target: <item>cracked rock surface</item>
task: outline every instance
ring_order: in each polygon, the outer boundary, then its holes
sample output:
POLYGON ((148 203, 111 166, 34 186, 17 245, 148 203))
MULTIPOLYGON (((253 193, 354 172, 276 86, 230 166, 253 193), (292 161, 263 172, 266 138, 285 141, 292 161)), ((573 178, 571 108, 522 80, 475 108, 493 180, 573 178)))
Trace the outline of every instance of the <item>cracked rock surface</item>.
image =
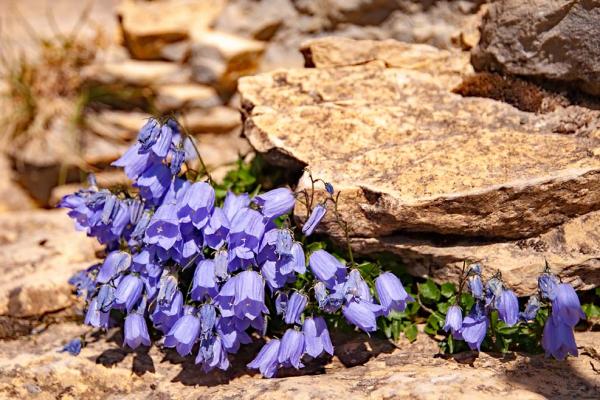
MULTIPOLYGON (((600 112, 572 106, 560 107, 544 114, 524 112, 506 103, 485 98, 461 96, 451 92, 472 69, 463 53, 390 41, 354 41, 349 39, 325 38, 307 42, 302 48, 307 64, 318 68, 280 70, 240 80, 239 89, 246 116, 244 133, 254 148, 276 164, 298 169, 309 166, 313 175, 332 183, 340 192, 340 210, 345 220, 350 221, 351 235, 355 249, 365 251, 391 251, 411 262, 413 271, 443 280, 455 277, 457 265, 467 258, 483 261, 489 271, 502 270, 509 285, 516 286, 518 294, 529 294, 536 282, 524 282, 525 277, 536 277, 546 257, 553 260, 555 268, 566 269, 569 278, 578 288, 589 288, 600 284, 596 266, 600 252, 594 235, 584 235, 584 231, 593 232, 595 213, 600 207, 600 130, 596 124, 580 126, 571 134, 561 133, 560 122, 580 112, 600 116, 600 112), (560 234, 574 225, 579 226, 572 235, 560 234), (531 245, 533 240, 544 244, 531 245)), ((335 237, 342 236, 329 218, 322 227, 335 237)), ((304 176, 299 183, 299 191, 307 184, 304 176)))
POLYGON ((600 387, 597 371, 600 367, 597 333, 587 332, 576 333, 580 356, 563 362, 547 359, 542 355, 523 355, 519 354, 497 355, 464 353, 448 359, 437 357, 436 343, 422 333, 412 345, 402 339, 396 348, 387 342, 374 339, 367 342, 351 341, 336 345, 336 354, 329 364, 310 363, 302 375, 289 371, 281 371, 279 379, 264 379, 245 370, 243 366, 259 348, 239 353, 229 372, 215 371, 207 375, 193 364, 193 356, 184 359, 171 352, 163 352, 156 347, 143 348, 133 351, 120 347, 121 334, 114 330, 106 337, 88 333, 90 342, 77 357, 57 352, 69 339, 86 333, 87 328, 72 322, 52 326, 43 333, 26 338, 0 342, 0 398, 21 399, 83 398, 88 399, 283 399, 327 399, 343 397, 350 399, 394 399, 398 398, 435 399, 442 397, 456 399, 496 399, 500 397, 527 399, 562 398, 598 398, 600 387))

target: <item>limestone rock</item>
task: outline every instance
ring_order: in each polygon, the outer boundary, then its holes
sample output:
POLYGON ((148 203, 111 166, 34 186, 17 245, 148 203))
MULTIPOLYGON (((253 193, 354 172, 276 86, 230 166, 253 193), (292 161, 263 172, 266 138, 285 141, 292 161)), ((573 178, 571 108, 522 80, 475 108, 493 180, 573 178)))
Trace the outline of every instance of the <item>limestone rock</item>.
POLYGON ((542 0, 526 2, 511 0, 493 3, 490 7, 488 14, 484 17, 479 44, 473 54, 473 64, 477 70, 499 71, 504 73, 544 79, 575 86, 586 92, 600 96, 600 50, 596 40, 590 39, 600 37, 600 3, 596 0, 587 0, 571 1, 563 0, 550 2, 542 0))
POLYGON ((164 112, 194 108, 209 108, 220 104, 220 99, 215 89, 208 86, 191 83, 181 84, 163 85, 155 88, 156 97, 154 103, 159 111, 164 112))
POLYGON ((223 90, 230 90, 234 88, 238 77, 254 73, 258 68, 265 46, 264 42, 248 39, 223 32, 195 29, 192 33, 192 54, 190 60, 193 76, 196 81, 207 84, 219 86, 223 90))
POLYGON ((143 2, 127 0, 121 3, 118 12, 119 21, 124 42, 134 58, 148 60, 162 58, 162 52, 164 47, 175 42, 181 41, 189 38, 189 31, 191 27, 197 27, 203 29, 209 28, 220 13, 227 1, 223 0, 167 0, 151 2, 143 2))
POLYGON ((4 155, 0 155, 0 213, 21 210, 26 210, 35 208, 35 204, 32 198, 28 195, 26 191, 17 184, 14 179, 15 178, 8 159, 4 155))
POLYGON ((428 79, 432 81, 438 81, 443 80, 447 88, 452 88, 460 83, 462 76, 473 71, 468 56, 465 52, 445 50, 440 50, 428 45, 404 43, 389 39, 381 41, 364 40, 358 41, 346 38, 326 37, 326 38, 310 40, 302 44, 300 51, 302 52, 305 58, 307 67, 324 68, 361 65, 376 61, 383 62, 387 68, 398 68, 426 73, 431 75, 435 74, 436 79, 428 79))
MULTIPOLYGON (((340 211, 344 219, 350 222, 351 236, 361 251, 369 251, 362 241, 380 249, 390 241, 387 250, 412 255, 420 274, 429 274, 423 268, 453 267, 467 257, 481 259, 489 252, 487 260, 491 265, 509 273, 521 294, 529 292, 533 285, 524 278, 538 274, 545 255, 577 285, 585 288, 600 284, 600 276, 593 272, 599 252, 591 237, 580 246, 578 240, 565 238, 563 243, 556 237, 576 218, 600 209, 600 156, 600 133, 597 126, 576 131, 575 135, 566 135, 557 130, 556 117, 552 112, 539 115, 523 112, 505 103, 483 98, 465 98, 450 92, 465 69, 441 61, 449 53, 417 45, 326 39, 304 46, 307 59, 320 68, 279 71, 241 79, 239 88, 246 117, 244 133, 253 147, 274 163, 298 170, 307 165, 315 176, 333 184, 340 193, 340 211), (514 241, 537 237, 545 232, 548 249, 538 253, 530 248, 517 253, 514 241), (452 243, 437 248, 434 239, 436 235, 452 243), (397 247, 393 239, 396 235, 401 238, 397 247)), ((322 228, 338 239, 343 236, 329 216, 322 228)), ((579 224, 588 232, 596 225, 590 217, 579 224)), ((301 190, 307 186, 306 173, 296 190, 301 190)), ((325 196, 324 188, 318 188, 318 196, 325 196)), ((299 207, 296 215, 304 216, 305 212, 299 207)), ((576 119, 577 108, 569 109, 576 119)))
POLYGON ((190 77, 190 71, 186 68, 175 63, 159 61, 143 61, 130 60, 126 61, 111 63, 112 62, 94 64, 83 69, 82 74, 87 82, 106 85, 113 84, 117 84, 129 86, 146 87, 155 85, 179 83, 185 83, 189 81, 190 77))
POLYGON ((145 113, 137 112, 128 112, 112 110, 102 110, 98 112, 88 112, 85 116, 85 124, 95 134, 109 139, 118 140, 130 140, 134 139, 146 120, 150 115, 145 113))
POLYGON ((46 211, 35 211, 6 213, 0 214, 0 315, 15 317, 32 317, 60 310, 74 304, 74 298, 71 294, 72 289, 67 281, 74 272, 90 266, 96 261, 94 240, 86 237, 84 233, 75 231, 72 221, 68 218, 64 210, 46 211))
POLYGON ((501 271, 503 280, 521 296, 529 295, 537 291, 537 277, 547 261, 553 271, 559 273, 563 281, 571 283, 577 290, 586 290, 600 285, 600 237, 597 228, 600 223, 600 211, 595 211, 573 219, 540 235, 514 241, 500 241, 445 237, 433 235, 421 235, 399 234, 384 237, 364 238, 353 238, 351 242, 354 249, 363 254, 373 254, 386 252, 396 254, 413 276, 430 277, 439 282, 457 282, 463 262, 481 262, 485 267, 483 272, 485 277, 489 277, 497 271, 501 271))
POLYGON ((600 367, 600 362, 594 356, 598 351, 598 332, 575 332, 581 356, 560 362, 535 355, 509 354, 505 356, 467 353, 448 358, 438 357, 436 343, 421 333, 412 345, 402 338, 397 347, 378 339, 362 341, 356 339, 343 343, 336 342, 336 354, 331 363, 313 362, 300 372, 281 371, 278 379, 263 379, 245 369, 244 364, 256 354, 258 346, 246 352, 247 345, 232 361, 232 369, 226 372, 216 371, 206 374, 194 362, 194 357, 182 358, 170 351, 163 354, 156 346, 133 351, 119 346, 121 334, 112 330, 108 337, 95 338, 88 331, 87 336, 93 338, 77 357, 56 351, 71 339, 87 333, 85 327, 71 323, 54 325, 39 335, 0 342, 0 397, 14 399, 36 398, 49 399, 61 397, 66 393, 73 398, 100 399, 112 398, 191 399, 257 399, 277 400, 285 398, 322 400, 340 397, 362 400, 401 398, 430 399, 442 398, 465 399, 487 399, 508 398, 531 399, 558 398, 597 398, 600 393, 596 370, 600 367))
POLYGON ((271 39, 282 25, 291 20, 297 17, 297 12, 289 0, 263 0, 259 1, 251 0, 235 0, 229 1, 224 9, 215 23, 215 29, 259 40, 267 41, 271 39))
POLYGON ((228 132, 241 125, 241 117, 239 111, 229 107, 223 106, 218 106, 205 109, 194 109, 187 112, 183 113, 181 119, 186 128, 192 133, 211 133, 228 132))

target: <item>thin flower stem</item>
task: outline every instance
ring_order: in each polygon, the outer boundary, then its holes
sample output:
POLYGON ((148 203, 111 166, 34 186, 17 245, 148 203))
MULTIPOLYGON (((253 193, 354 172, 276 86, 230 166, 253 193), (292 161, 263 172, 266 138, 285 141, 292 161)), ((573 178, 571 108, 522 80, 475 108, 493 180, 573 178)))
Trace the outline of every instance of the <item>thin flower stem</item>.
POLYGON ((334 204, 334 213, 336 220, 336 222, 344 232, 346 244, 347 244, 347 249, 350 261, 350 268, 354 267, 355 263, 349 237, 349 230, 348 223, 342 220, 339 213, 338 208, 338 203, 340 192, 338 192, 335 199, 331 198, 334 204))
POLYGON ((182 128, 184 135, 185 133, 185 138, 189 139, 199 160, 204 173, 207 177, 209 182, 211 185, 215 183, 201 155, 194 138, 189 132, 184 124, 178 122, 177 119, 174 119, 178 125, 182 128))

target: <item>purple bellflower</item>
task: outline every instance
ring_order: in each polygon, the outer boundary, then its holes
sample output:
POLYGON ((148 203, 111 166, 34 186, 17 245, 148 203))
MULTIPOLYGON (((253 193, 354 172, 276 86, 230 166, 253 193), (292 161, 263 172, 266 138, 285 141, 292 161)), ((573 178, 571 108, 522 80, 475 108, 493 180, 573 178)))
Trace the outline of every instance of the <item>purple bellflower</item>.
POLYGON ((579 299, 575 291, 571 285, 564 283, 562 283, 557 285, 555 292, 555 296, 552 302, 552 317, 556 322, 560 322, 572 328, 578 323, 580 319, 585 319, 586 317, 581 307, 579 299))
POLYGON ((138 302, 141 298, 144 285, 140 277, 132 274, 123 277, 116 289, 114 303, 116 307, 124 308, 128 314, 131 310, 138 302))
POLYGON ((305 341, 305 352, 312 357, 315 358, 322 354, 324 351, 331 355, 333 355, 334 350, 326 324, 324 319, 320 317, 316 317, 312 318, 305 318, 303 326, 303 330, 305 341))
POLYGON ((519 310, 519 306, 517 297, 513 291, 509 290, 502 290, 500 296, 496 298, 495 306, 498 311, 499 318, 509 326, 513 326, 518 322, 519 310))
POLYGON ((196 182, 189 187, 184 194, 177 212, 180 222, 192 222, 195 227, 199 229, 203 228, 208 223, 215 201, 215 192, 212 186, 205 182, 196 182))
POLYGON ((375 280, 375 285, 380 302, 383 307, 385 314, 389 315, 391 311, 396 311, 401 312, 405 310, 407 302, 415 301, 405 290, 400 280, 393 274, 389 272, 384 272, 375 280))
POLYGON ((262 375, 268 378, 275 376, 278 368, 278 354, 282 343, 277 339, 272 339, 262 347, 255 359, 246 365, 252 369, 258 369, 262 375))
POLYGON ((288 329, 282 337, 277 358, 279 363, 285 366, 292 366, 297 369, 304 367, 301 361, 301 359, 304 353, 304 335, 300 332, 294 329, 288 329))
POLYGON ((323 218, 326 212, 326 206, 323 204, 318 204, 312 211, 308 219, 302 227, 302 231, 305 236, 310 236, 323 218))
POLYGON ((338 281, 342 281, 346 275, 346 267, 336 258, 325 250, 317 250, 310 255, 309 261, 309 265, 313 274, 329 288, 333 288, 338 281))
POLYGON ((192 348, 198 337, 200 330, 200 320, 196 314, 193 307, 187 306, 183 316, 178 319, 166 336, 164 342, 164 346, 170 348, 175 347, 179 355, 183 357, 191 353, 192 348))
POLYGON ((268 310, 264 302, 264 281, 260 275, 256 272, 251 270, 241 272, 237 275, 235 283, 235 298, 233 306, 235 314, 238 318, 246 318, 253 320, 258 317, 262 313, 269 314, 268 310))
POLYGON ((278 217, 291 211, 295 204, 295 197, 292 191, 287 188, 277 188, 264 193, 255 197, 254 201, 260 208, 263 215, 269 219, 278 217))
POLYGON ((578 351, 572 327, 561 321, 550 316, 547 320, 544 329, 542 339, 542 345, 548 358, 551 354, 555 358, 559 360, 565 359, 567 355, 578 356, 578 351))
POLYGON ((453 333, 458 331, 461 329, 463 321, 461 308, 457 305, 453 305, 448 308, 448 310, 446 314, 445 323, 443 328, 446 332, 450 331, 453 333))
POLYGON ((207 259, 199 262, 194 273, 191 294, 191 298, 194 300, 201 301, 205 299, 210 299, 214 297, 218 294, 218 286, 216 281, 215 268, 215 264, 213 260, 207 259))
POLYGON ((284 318, 285 323, 290 324, 300 324, 300 317, 306 306, 309 299, 304 295, 298 292, 294 292, 290 297, 287 303, 285 311, 284 318))

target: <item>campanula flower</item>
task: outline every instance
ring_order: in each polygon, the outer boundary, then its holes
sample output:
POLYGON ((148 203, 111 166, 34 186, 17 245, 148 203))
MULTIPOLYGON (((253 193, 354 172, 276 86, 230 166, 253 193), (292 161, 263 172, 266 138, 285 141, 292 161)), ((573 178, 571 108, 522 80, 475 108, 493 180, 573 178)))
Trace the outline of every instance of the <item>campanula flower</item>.
POLYGON ((259 369, 262 375, 268 378, 275 376, 278 366, 278 355, 280 348, 280 341, 277 339, 272 339, 263 346, 254 360, 247 364, 248 368, 255 369, 259 369))
POLYGON ((222 370, 227 370, 230 365, 222 339, 218 336, 213 335, 201 340, 200 343, 199 351, 195 360, 195 364, 202 364, 203 372, 208 372, 215 368, 218 368, 222 370))
POLYGON ((567 355, 578 356, 578 351, 574 336, 573 328, 559 319, 555 318, 551 315, 547 320, 544 328, 542 340, 542 345, 548 358, 551 354, 555 358, 559 360, 565 359, 567 355))
POLYGON ((325 320, 321 317, 315 317, 313 318, 305 318, 303 325, 303 330, 305 346, 305 352, 312 357, 315 358, 322 354, 323 350, 332 356, 334 351, 325 320))
POLYGON ((223 249, 216 252, 214 257, 215 271, 215 276, 221 281, 226 280, 229 276, 227 268, 228 268, 228 254, 227 250, 223 249))
POLYGON ((245 193, 238 195, 228 191, 225 198, 223 205, 223 211, 228 220, 231 222, 239 210, 244 209, 248 207, 250 203, 250 199, 249 195, 245 193))
POLYGON ((279 363, 285 366, 292 366, 297 369, 304 367, 301 361, 301 359, 304 353, 304 335, 300 332, 294 329, 288 329, 283 336, 279 348, 277 359, 279 363))
POLYGON ((334 193, 334 188, 332 184, 326 182, 324 185, 327 192, 331 195, 335 194, 334 193))
POLYGON ((275 299, 275 306, 276 312, 278 315, 282 315, 285 313, 287 306, 289 298, 287 293, 285 292, 277 292, 275 299))
POLYGON ((165 250, 170 250, 181 237, 177 212, 176 205, 172 203, 163 203, 157 210, 151 220, 149 225, 146 230, 144 241, 148 244, 154 244, 159 246, 165 250))
POLYGON ((128 178, 134 181, 147 170, 152 166, 160 164, 160 159, 152 153, 141 153, 141 144, 137 143, 131 147, 117 160, 110 165, 114 166, 124 168, 124 171, 128 178))
POLYGON ((276 244, 275 248, 277 253, 280 257, 285 256, 291 256, 292 248, 293 243, 294 243, 290 229, 276 229, 277 235, 276 244))
POLYGON ((230 223, 223 210, 219 207, 215 208, 207 226, 204 229, 204 239, 206 244, 213 249, 218 249, 222 247, 229 234, 230 228, 230 223))
POLYGON ((300 323, 300 317, 306 306, 308 302, 308 298, 306 296, 295 291, 290 297, 285 311, 284 318, 285 323, 289 324, 300 323))
POLYGON ((114 251, 108 254, 101 267, 96 278, 96 282, 101 283, 106 283, 116 277, 117 275, 126 271, 130 268, 132 261, 131 255, 125 252, 121 251, 114 251))
POLYGON ((445 323, 443 328, 446 332, 450 331, 453 333, 461 329, 463 320, 462 316, 462 312, 461 308, 457 305, 453 305, 448 308, 448 310, 446 314, 445 323))
POLYGON ((326 208, 325 204, 318 204, 312 211, 308 219, 302 227, 302 231, 306 236, 310 236, 321 221, 326 213, 326 208))
POLYGON ((163 164, 153 164, 139 176, 134 185, 139 188, 140 194, 143 199, 157 205, 160 200, 169 188, 172 176, 168 167, 163 164))
POLYGON ((184 148, 178 147, 172 148, 172 156, 170 164, 170 170, 171 174, 175 176, 178 175, 184 162, 186 157, 186 153, 184 148))
POLYGON ((500 296, 496 297, 495 306, 498 311, 499 318, 509 326, 513 326, 518 322, 519 310, 519 306, 517 297, 513 291, 509 290, 502 290, 500 296))
POLYGON ((142 344, 149 347, 151 343, 145 319, 143 315, 143 310, 140 312, 136 311, 126 315, 124 326, 124 345, 126 345, 133 349, 137 348, 142 344))
POLYGON ((203 228, 208 223, 215 201, 215 191, 207 182, 196 182, 187 189, 180 202, 177 212, 180 222, 192 222, 195 227, 199 229, 203 228))
POLYGON ((215 297, 218 293, 218 286, 216 281, 215 268, 215 264, 213 260, 207 259, 199 262, 194 273, 191 294, 191 298, 194 300, 201 301, 205 299, 209 299, 215 297))
POLYGON ((253 320, 258 317, 261 313, 269 313, 264 301, 264 281, 260 275, 256 272, 251 270, 247 270, 238 274, 235 283, 235 298, 233 306, 235 314, 238 318, 246 318, 253 320))
POLYGON ((552 301, 552 318, 554 318, 556 322, 560 322, 572 328, 578 323, 580 319, 585 319, 586 317, 581 307, 579 299, 575 291, 571 285, 565 283, 561 283, 556 286, 554 299, 552 301))
POLYGON ((254 201, 260 208, 263 215, 268 218, 276 218, 291 211, 294 207, 295 203, 295 197, 292 191, 287 188, 277 188, 264 193, 255 197, 254 201))
POLYGON ((183 308, 183 294, 178 290, 174 295, 172 299, 169 303, 158 303, 151 317, 153 323, 155 327, 164 333, 168 333, 178 319, 182 316, 183 308))
POLYGON ((103 311, 101 307, 98 302, 98 299, 94 296, 89 303, 85 318, 84 323, 93 327, 107 329, 109 325, 109 310, 103 311))
POLYGON ((245 247, 257 253, 262 238, 265 231, 265 226, 262 215, 256 211, 248 208, 238 211, 231 223, 231 229, 229 233, 229 240, 230 248, 240 246, 245 247))
POLYGON ((314 275, 321 281, 325 283, 326 287, 331 288, 339 281, 343 280, 346 275, 346 267, 336 258, 325 250, 317 250, 310 255, 309 260, 309 265, 314 275))
POLYGON ((472 295, 477 299, 483 299, 483 286, 481 278, 479 275, 474 275, 469 277, 468 282, 468 286, 470 290, 472 295))
POLYGON ((542 273, 538 279, 538 285, 542 298, 550 300, 554 300, 556 293, 556 289, 559 283, 560 283, 558 279, 555 275, 548 273, 542 273))
POLYGON ((70 355, 77 356, 81 351, 83 343, 81 339, 82 338, 75 338, 67 343, 60 351, 61 352, 68 352, 70 355))
POLYGON ((415 301, 405 290, 400 280, 395 275, 390 272, 386 272, 379 275, 379 276, 375 281, 375 285, 380 302, 383 307, 385 314, 388 315, 392 311, 396 311, 400 312, 405 310, 407 302, 415 301))
POLYGON ((124 308, 129 313, 133 307, 137 304, 141 297, 144 285, 142 280, 137 276, 133 274, 124 276, 115 290, 115 300, 114 302, 115 306, 124 308))
POLYGON ((246 333, 244 329, 240 329, 236 326, 235 321, 238 318, 233 317, 229 318, 218 318, 216 325, 216 330, 219 336, 222 340, 223 345, 226 350, 231 353, 237 353, 241 344, 248 344, 252 342, 250 336, 246 333))
POLYGON ((487 317, 484 313, 480 305, 476 304, 470 314, 463 319, 461 330, 455 333, 455 337, 464 340, 469 346, 473 350, 477 349, 479 351, 487 332, 489 322, 487 317))
POLYGON ((201 323, 201 336, 206 337, 211 334, 216 323, 217 314, 214 305, 210 304, 204 304, 200 307, 199 316, 201 323))
POLYGON ((198 337, 200 330, 200 320, 196 314, 193 307, 187 306, 183 316, 178 319, 166 336, 164 342, 164 346, 170 348, 175 347, 179 355, 183 357, 191 353, 192 348, 198 337))
POLYGON ((528 301, 523 312, 519 313, 519 319, 526 321, 530 321, 536 318, 538 312, 540 308, 540 299, 536 296, 531 296, 528 301))
POLYGON ((342 313, 348 322, 355 325, 359 328, 366 332, 372 332, 377 330, 377 325, 376 318, 382 314, 382 306, 368 302, 363 300, 351 301, 342 307, 342 313))

